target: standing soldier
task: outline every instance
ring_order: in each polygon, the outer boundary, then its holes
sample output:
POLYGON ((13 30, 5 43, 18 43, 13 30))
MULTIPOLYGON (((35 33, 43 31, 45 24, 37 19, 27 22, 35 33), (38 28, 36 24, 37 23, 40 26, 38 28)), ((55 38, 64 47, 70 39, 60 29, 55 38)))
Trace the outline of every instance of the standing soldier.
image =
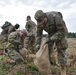
MULTIPOLYGON (((24 49, 24 40, 27 34, 25 30, 21 31, 20 30, 13 32, 9 34, 8 39, 8 44, 6 46, 5 51, 8 55, 9 57, 10 55, 10 58, 16 61, 20 59, 22 59, 20 55, 19 56, 20 52, 20 51, 23 47, 24 49)), ((26 55, 26 54, 25 53, 25 55, 26 55)))
POLYGON ((35 41, 36 29, 36 24, 32 21, 30 16, 27 16, 27 20, 25 28, 26 28, 27 32, 27 38, 25 38, 25 47, 30 50, 32 50, 33 53, 34 51, 34 49, 33 49, 35 41))
POLYGON ((66 75, 66 61, 67 63, 66 54, 66 50, 68 47, 67 41, 66 38, 67 33, 68 33, 65 22, 64 22, 62 14, 59 12, 51 11, 53 12, 48 12, 44 13, 42 10, 38 10, 35 14, 35 18, 37 22, 37 35, 35 47, 35 50, 38 51, 40 47, 42 35, 43 30, 45 30, 48 34, 48 41, 45 43, 48 43, 49 52, 50 60, 51 60, 52 47, 54 43, 55 43, 55 44, 57 48, 58 55, 58 59, 60 66, 61 71, 61 75, 66 75))

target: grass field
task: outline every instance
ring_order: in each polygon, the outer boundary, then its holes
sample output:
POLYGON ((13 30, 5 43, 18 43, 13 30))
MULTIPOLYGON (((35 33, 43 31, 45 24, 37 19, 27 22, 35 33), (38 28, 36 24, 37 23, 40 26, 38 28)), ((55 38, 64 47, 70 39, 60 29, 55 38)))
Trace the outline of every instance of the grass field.
MULTIPOLYGON (((4 57, 2 55, 0 55, 0 75, 41 75, 38 70, 37 67, 33 63, 32 61, 28 61, 28 63, 27 64, 23 64, 23 63, 17 64, 18 65, 12 66, 11 64, 8 63, 10 61, 6 59, 10 59, 8 57, 5 57, 5 56, 4 57), (8 62, 5 62, 8 61, 8 62), (6 60, 6 61, 5 60, 6 60)), ((76 55, 76 38, 68 38, 67 40, 68 40, 68 49, 66 50, 66 53, 67 53, 67 58, 68 60, 67 61, 69 62, 67 64, 69 64, 76 55)), ((74 66, 71 67, 68 75, 76 75, 76 64, 74 64, 74 66)), ((53 75, 59 75, 59 69, 57 68, 57 66, 52 66, 52 73, 53 73, 53 75)), ((0 44, 0 49, 2 49, 2 44, 0 44)), ((67 70, 69 70, 69 67, 67 67, 67 70)))

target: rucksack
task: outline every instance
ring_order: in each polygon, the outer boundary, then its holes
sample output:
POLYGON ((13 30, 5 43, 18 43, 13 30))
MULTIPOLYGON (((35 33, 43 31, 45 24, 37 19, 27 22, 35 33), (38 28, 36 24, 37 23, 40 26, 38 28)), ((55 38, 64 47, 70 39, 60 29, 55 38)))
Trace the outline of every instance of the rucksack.
POLYGON ((12 26, 12 24, 8 22, 9 23, 6 23, 0 28, 4 29, 9 26, 12 26))

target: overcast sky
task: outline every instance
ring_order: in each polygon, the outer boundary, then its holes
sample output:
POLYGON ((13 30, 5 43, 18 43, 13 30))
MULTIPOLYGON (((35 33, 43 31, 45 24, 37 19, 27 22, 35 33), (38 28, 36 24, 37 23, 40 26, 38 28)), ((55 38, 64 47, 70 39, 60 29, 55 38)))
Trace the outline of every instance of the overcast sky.
MULTIPOLYGON (((26 19, 27 15, 29 15, 33 18, 31 19, 36 22, 34 18, 34 15, 36 11, 41 9, 42 10, 45 12, 50 11, 58 11, 62 12, 64 20, 65 20, 67 27, 69 32, 76 32, 76 24, 75 26, 76 22, 76 0, 0 0, 0 26, 2 26, 3 25, 5 21, 9 21, 10 22, 14 25, 17 23, 18 23, 20 24, 20 28, 23 29, 24 29, 26 23, 26 19)), ((1 33, 1 28, 0 31, 1 33)))

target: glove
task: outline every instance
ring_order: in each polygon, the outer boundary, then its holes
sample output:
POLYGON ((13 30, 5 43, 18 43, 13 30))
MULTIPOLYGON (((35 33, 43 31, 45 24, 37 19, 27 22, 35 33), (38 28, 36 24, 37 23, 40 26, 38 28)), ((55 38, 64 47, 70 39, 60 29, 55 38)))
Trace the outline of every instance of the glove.
POLYGON ((47 44, 51 44, 51 45, 55 42, 53 40, 49 39, 44 43, 47 44))
POLYGON ((49 38, 51 39, 50 40, 54 41, 57 40, 57 37, 53 36, 49 38))
POLYGON ((61 40, 61 35, 59 36, 57 32, 56 34, 55 34, 49 38, 52 40, 55 41, 61 40))
POLYGON ((40 48, 41 47, 37 44, 36 46, 35 44, 34 50, 37 52, 40 48))

